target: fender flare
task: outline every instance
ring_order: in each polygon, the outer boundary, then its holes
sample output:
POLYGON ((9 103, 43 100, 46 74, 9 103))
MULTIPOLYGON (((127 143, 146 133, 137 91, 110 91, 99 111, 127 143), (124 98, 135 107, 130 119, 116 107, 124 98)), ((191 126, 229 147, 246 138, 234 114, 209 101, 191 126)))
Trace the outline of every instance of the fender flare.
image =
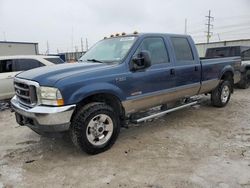
POLYGON ((125 95, 123 91, 121 89, 114 85, 109 83, 95 83, 93 84, 89 84, 80 88, 72 94, 68 101, 68 103, 72 103, 76 104, 88 97, 92 95, 105 93, 106 94, 110 94, 116 97, 121 101, 125 100, 125 95))
POLYGON ((226 66, 225 66, 221 72, 221 74, 219 76, 219 80, 223 79, 221 78, 226 74, 224 73, 230 72, 234 78, 234 68, 232 66, 228 65, 226 66))

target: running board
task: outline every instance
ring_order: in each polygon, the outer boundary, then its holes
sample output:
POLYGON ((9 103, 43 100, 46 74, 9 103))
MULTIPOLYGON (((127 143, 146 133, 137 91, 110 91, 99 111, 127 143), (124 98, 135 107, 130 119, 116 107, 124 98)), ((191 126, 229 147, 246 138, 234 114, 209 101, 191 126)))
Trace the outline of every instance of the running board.
POLYGON ((198 101, 193 101, 195 102, 191 102, 187 104, 186 104, 173 108, 169 109, 165 111, 158 112, 158 113, 147 116, 136 120, 131 121, 134 123, 139 123, 147 120, 150 119, 160 116, 167 114, 171 112, 173 112, 187 107, 192 106, 198 103, 198 101))

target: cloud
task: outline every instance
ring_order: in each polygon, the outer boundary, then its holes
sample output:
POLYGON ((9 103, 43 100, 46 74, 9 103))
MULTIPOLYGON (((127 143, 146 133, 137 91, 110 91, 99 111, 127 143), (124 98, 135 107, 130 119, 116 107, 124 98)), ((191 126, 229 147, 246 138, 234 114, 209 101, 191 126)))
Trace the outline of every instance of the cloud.
MULTIPOLYGON (((0 0, 0 40, 4 39, 1 33, 5 32, 7 40, 20 41, 32 41, 39 42, 40 50, 43 53, 46 49, 46 41, 48 40, 52 51, 55 52, 58 48, 60 51, 73 50, 77 45, 80 49, 80 39, 88 38, 90 45, 102 38, 116 32, 132 32, 135 30, 142 32, 157 32, 184 33, 184 19, 188 18, 188 31, 194 36, 196 41, 201 41, 205 40, 205 16, 210 8, 215 19, 215 27, 222 26, 229 20, 225 17, 234 17, 234 23, 240 23, 244 19, 239 16, 244 15, 249 19, 249 0, 230 1, 226 0, 212 0, 208 1, 202 0, 191 0, 187 1, 179 0, 128 0, 124 1, 118 0, 70 0, 44 0, 40 1, 28 0, 0 0)), ((220 34, 221 37, 227 38, 229 34, 220 34)), ((223 32, 219 30, 213 30, 216 32, 223 32)), ((244 34, 249 37, 250 34, 244 34)))

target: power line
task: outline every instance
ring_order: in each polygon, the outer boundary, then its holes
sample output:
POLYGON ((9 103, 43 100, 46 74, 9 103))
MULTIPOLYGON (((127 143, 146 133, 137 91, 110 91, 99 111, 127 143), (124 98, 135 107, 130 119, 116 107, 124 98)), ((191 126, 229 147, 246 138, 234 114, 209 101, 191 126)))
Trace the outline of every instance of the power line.
POLYGON ((207 22, 208 23, 204 25, 207 25, 207 33, 206 31, 207 35, 206 34, 207 37, 207 43, 209 43, 209 40, 212 34, 211 29, 213 26, 211 23, 213 20, 214 22, 214 17, 211 16, 211 10, 209 10, 209 15, 205 17, 208 18, 207 22))

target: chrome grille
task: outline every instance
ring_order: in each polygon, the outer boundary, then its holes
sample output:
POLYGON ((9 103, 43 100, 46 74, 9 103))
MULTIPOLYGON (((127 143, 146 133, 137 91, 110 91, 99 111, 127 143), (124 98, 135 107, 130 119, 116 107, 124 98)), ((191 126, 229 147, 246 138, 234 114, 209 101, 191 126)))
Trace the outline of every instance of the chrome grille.
POLYGON ((36 89, 38 84, 38 83, 31 81, 20 79, 15 78, 14 81, 14 85, 15 93, 17 97, 19 102, 23 105, 30 107, 32 107, 36 105, 38 100, 37 99, 36 89))

